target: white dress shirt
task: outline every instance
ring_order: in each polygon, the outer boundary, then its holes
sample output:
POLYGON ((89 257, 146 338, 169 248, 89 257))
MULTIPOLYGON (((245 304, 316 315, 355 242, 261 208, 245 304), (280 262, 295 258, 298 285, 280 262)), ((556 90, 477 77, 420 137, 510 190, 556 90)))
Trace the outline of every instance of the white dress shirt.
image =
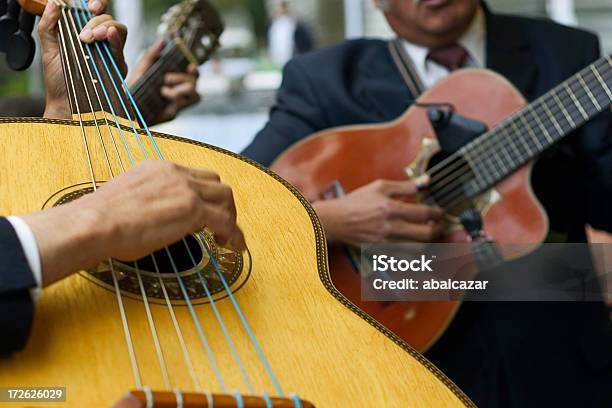
MULTIPOLYGON (((478 68, 482 68, 486 66, 486 23, 483 8, 479 8, 472 22, 464 35, 456 42, 465 48, 469 55, 464 67, 478 68)), ((442 79, 449 75, 448 69, 434 62, 427 59, 430 49, 405 41, 404 42, 405 48, 412 61, 421 81, 426 88, 430 88, 442 79)))
POLYGON ((12 216, 13 217, 7 217, 7 221, 12 225, 20 242, 30 269, 36 281, 37 286, 31 290, 32 299, 36 302, 38 300, 42 283, 42 275, 41 264, 38 246, 34 235, 31 229, 25 221, 21 218, 12 216))

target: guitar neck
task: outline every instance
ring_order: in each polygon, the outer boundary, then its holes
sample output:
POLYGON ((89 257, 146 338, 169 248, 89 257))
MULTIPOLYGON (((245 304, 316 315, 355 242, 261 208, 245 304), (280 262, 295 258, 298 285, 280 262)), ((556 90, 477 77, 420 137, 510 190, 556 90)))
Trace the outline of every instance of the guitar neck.
POLYGON ((156 118, 162 111, 168 102, 161 96, 160 90, 164 82, 165 75, 170 72, 184 72, 189 64, 189 62, 181 52, 176 44, 171 43, 155 63, 132 87, 131 91, 141 111, 144 118, 147 123, 154 123, 156 118))
POLYGON ((487 190, 533 159, 542 152, 612 105, 612 57, 606 56, 587 67, 523 109, 517 112, 498 126, 464 147, 458 152, 469 165, 473 174, 472 180, 466 184, 464 192, 471 198, 487 190))

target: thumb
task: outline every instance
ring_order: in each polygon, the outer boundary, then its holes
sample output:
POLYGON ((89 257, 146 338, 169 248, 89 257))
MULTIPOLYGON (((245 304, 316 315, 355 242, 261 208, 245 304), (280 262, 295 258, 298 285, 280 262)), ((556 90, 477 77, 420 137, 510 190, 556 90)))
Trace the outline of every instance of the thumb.
POLYGON ((160 38, 155 41, 153 45, 147 49, 142 59, 148 63, 148 65, 153 65, 153 63, 159 59, 161 53, 165 46, 165 40, 162 38, 160 38))

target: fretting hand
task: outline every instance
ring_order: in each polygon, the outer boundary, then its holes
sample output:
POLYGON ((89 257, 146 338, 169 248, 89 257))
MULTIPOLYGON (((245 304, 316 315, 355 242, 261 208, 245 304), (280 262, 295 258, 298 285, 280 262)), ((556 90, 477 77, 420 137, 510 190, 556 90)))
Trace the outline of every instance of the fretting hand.
MULTIPOLYGON (((187 68, 185 72, 170 72, 165 75, 163 83, 159 92, 168 102, 161 113, 150 125, 165 122, 174 119, 180 111, 200 101, 200 97, 197 91, 196 86, 199 75, 197 66, 191 63, 187 68)), ((163 39, 158 39, 146 52, 142 58, 128 76, 127 83, 130 87, 151 68, 160 57, 161 53, 164 49, 165 43, 163 39)))
MULTIPOLYGON (((63 17, 61 10, 54 1, 49 0, 39 24, 38 30, 41 41, 43 67, 46 90, 46 107, 44 116, 48 118, 61 119, 70 119, 71 115, 66 85, 63 79, 63 67, 61 59, 59 37, 59 28, 58 23, 63 17)), ((87 3, 89 9, 95 16, 85 27, 80 34, 80 39, 87 44, 96 41, 108 41, 110 50, 125 77, 127 69, 123 55, 123 48, 127 34, 127 27, 113 20, 111 16, 104 14, 107 6, 107 0, 91 0, 87 3)), ((71 46, 70 41, 66 38, 67 46, 71 46)), ((74 24, 79 27, 78 20, 74 24)), ((70 19, 67 26, 71 26, 70 19)))

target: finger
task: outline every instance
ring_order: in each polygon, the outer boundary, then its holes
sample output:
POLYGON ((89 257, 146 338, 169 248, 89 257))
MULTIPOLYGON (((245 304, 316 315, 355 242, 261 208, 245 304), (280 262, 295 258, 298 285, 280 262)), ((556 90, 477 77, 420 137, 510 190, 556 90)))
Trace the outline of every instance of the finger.
POLYGON ((126 76, 128 70, 123 51, 127 31, 121 32, 119 27, 113 26, 108 29, 108 41, 110 50, 115 60, 118 64, 121 72, 124 77, 126 76))
POLYGON ((197 78, 199 77, 199 73, 198 66, 192 63, 188 65, 186 72, 191 75, 195 76, 197 78))
POLYGON ((191 83, 195 85, 195 78, 193 74, 176 72, 167 73, 164 77, 164 85, 171 86, 183 83, 191 83))
POLYGON ((414 182, 410 181, 402 181, 382 180, 380 191, 384 194, 388 196, 397 195, 408 196, 413 195, 417 193, 417 186, 414 182))
POLYGON ((89 10, 95 15, 99 15, 105 13, 106 9, 107 9, 108 1, 106 0, 89 0, 88 5, 89 10))
POLYGON ((239 227, 236 227, 233 235, 228 242, 231 248, 240 252, 245 250, 247 246, 246 245, 245 239, 244 235, 242 231, 239 227))
POLYGON ((439 223, 417 224, 408 222, 401 220, 396 220, 391 223, 390 233, 389 233, 387 238, 392 241, 406 241, 429 242, 433 242, 442 235, 444 230, 442 225, 439 223))
POLYGON ((420 204, 408 203, 393 199, 391 199, 387 205, 390 207, 389 214, 393 217, 399 217, 411 222, 423 223, 429 221, 438 221, 443 217, 444 213, 442 209, 420 204))
POLYGON ((87 22, 83 28, 86 29, 92 29, 104 23, 105 22, 110 21, 114 18, 109 14, 103 14, 101 15, 95 16, 87 22))
POLYGON ((161 95, 167 99, 173 101, 180 101, 188 97, 195 92, 194 85, 195 84, 188 82, 176 85, 172 87, 163 86, 160 91, 161 95))
POLYGON ((214 232, 215 238, 219 244, 224 245, 232 238, 236 235, 235 229, 237 228, 233 214, 230 213, 211 204, 204 203, 201 207, 201 211, 196 220, 197 224, 193 226, 193 230, 199 230, 203 227, 207 227, 214 232))
POLYGON ((61 14, 59 8, 54 1, 48 1, 39 23, 38 30, 44 52, 51 43, 57 44, 57 24, 61 14))
POLYGON ((162 36, 155 41, 151 47, 149 47, 143 56, 142 59, 149 67, 156 61, 158 60, 165 46, 165 41, 162 36))
POLYGON ((222 181, 221 180, 220 176, 215 172, 211 170, 207 169, 200 169, 182 166, 180 165, 175 165, 177 170, 178 170, 195 178, 203 180, 208 180, 218 182, 222 181))

